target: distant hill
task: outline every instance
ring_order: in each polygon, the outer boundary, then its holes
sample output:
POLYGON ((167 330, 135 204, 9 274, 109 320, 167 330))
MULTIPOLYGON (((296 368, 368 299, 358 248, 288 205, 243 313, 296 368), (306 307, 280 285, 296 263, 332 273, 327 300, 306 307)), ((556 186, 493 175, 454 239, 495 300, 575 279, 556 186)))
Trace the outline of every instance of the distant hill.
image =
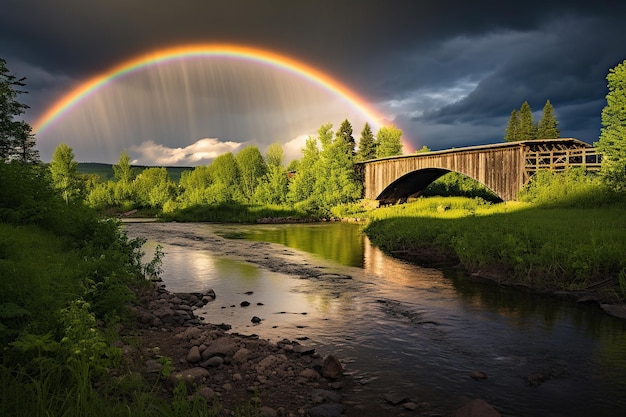
MULTIPOLYGON (((84 163, 78 162, 78 172, 84 174, 95 174, 106 180, 112 179, 114 175, 112 164, 96 163, 84 163)), ((195 169, 192 167, 165 167, 171 179, 176 182, 179 182, 181 175, 183 171, 189 171, 195 169)), ((152 168, 148 166, 136 166, 131 166, 139 172, 147 168, 152 168)))

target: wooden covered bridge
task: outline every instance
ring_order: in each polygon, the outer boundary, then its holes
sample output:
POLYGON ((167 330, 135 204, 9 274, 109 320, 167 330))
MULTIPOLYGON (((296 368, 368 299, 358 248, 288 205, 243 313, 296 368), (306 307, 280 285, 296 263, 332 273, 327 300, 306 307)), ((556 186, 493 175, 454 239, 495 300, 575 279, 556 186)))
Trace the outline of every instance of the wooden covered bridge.
POLYGON ((538 170, 545 169, 556 171, 575 166, 585 167, 589 170, 599 170, 601 157, 592 146, 579 140, 570 138, 510 142, 445 150, 384 158, 366 161, 356 165, 364 186, 364 198, 377 200, 387 203, 403 202, 410 197, 416 196, 431 183, 448 172, 458 172, 476 180, 490 189, 505 201, 515 200, 518 192, 538 170))

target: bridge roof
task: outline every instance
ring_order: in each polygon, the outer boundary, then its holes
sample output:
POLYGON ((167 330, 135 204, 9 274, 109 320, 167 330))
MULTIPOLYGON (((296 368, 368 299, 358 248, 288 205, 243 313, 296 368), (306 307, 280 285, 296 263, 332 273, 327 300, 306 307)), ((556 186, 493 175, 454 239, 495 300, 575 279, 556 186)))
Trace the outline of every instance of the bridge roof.
POLYGON ((592 145, 574 138, 559 138, 557 139, 549 139, 525 141, 507 142, 483 145, 479 145, 426 152, 392 156, 383 158, 373 159, 356 163, 358 164, 362 164, 375 161, 380 161, 394 159, 407 158, 424 155, 441 154, 463 152, 469 152, 505 148, 530 146, 537 147, 543 145, 555 146, 563 145, 569 148, 592 148, 592 145))

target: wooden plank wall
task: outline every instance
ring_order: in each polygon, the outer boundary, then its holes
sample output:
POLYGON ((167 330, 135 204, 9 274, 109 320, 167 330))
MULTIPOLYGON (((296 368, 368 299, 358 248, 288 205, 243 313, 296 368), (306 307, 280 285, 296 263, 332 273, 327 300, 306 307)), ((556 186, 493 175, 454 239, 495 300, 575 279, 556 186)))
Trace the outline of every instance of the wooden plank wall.
POLYGON ((419 154, 391 159, 386 159, 364 163, 363 175, 365 198, 370 199, 375 199, 392 183, 403 176, 415 171, 430 168, 442 169, 462 173, 484 184, 506 201, 515 199, 518 192, 524 184, 525 162, 524 151, 521 146, 487 149, 460 150, 453 152, 426 154, 419 154))

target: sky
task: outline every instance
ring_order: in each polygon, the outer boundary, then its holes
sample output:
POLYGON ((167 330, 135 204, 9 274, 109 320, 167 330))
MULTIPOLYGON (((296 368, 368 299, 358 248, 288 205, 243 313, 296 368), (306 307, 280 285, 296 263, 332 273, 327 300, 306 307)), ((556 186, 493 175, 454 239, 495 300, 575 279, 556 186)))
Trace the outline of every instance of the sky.
POLYGON ((26 92, 18 99, 31 107, 23 116, 34 128, 42 160, 49 160, 56 146, 63 141, 72 147, 77 161, 115 163, 124 149, 137 164, 194 166, 208 163, 217 155, 252 145, 264 151, 270 143, 282 143, 288 160, 298 158, 305 141, 324 123, 332 123, 336 130, 344 119, 350 120, 357 141, 365 122, 377 129, 391 123, 402 130, 406 153, 425 146, 433 150, 501 142, 511 112, 528 100, 537 122, 547 99, 553 104, 562 137, 573 137, 592 144, 600 135, 602 109, 606 104, 608 70, 626 59, 626 1, 529 0, 522 2, 447 0, 227 0, 90 0, 3 0, 0 16, 0 54, 13 74, 26 78, 26 92), (204 51, 202 56, 184 55, 131 69, 116 77, 107 77, 147 54, 159 55, 176 49, 204 51), (100 77, 105 80, 41 126, 44 116, 70 96, 100 77), (214 53, 218 45, 225 54, 214 53))

